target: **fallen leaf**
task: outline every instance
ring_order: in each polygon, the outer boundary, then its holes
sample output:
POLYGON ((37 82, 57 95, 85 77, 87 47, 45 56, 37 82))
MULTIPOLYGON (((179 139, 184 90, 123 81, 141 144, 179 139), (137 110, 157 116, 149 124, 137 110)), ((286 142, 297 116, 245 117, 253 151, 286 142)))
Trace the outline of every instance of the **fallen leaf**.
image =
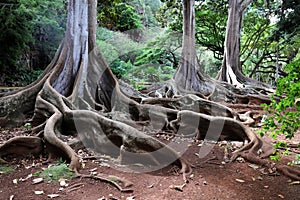
POLYGON ((27 177, 23 179, 23 178, 18 179, 23 182, 29 179, 34 175, 30 174, 28 175, 27 176, 27 177))
POLYGON ((85 169, 85 163, 83 161, 81 164, 83 169, 84 167, 85 169))
POLYGON ((191 174, 190 177, 190 179, 193 179, 194 178, 194 174, 191 174))
POLYGON ((49 198, 54 198, 59 197, 59 194, 51 194, 47 195, 49 198))
POLYGON ((299 185, 300 183, 300 181, 294 181, 290 183, 288 184, 290 185, 299 185))
POLYGON ((92 168, 94 169, 90 169, 89 172, 93 172, 97 170, 97 168, 92 168))
POLYGON ((244 183, 245 181, 241 179, 235 179, 237 182, 244 183))
POLYGON ((37 184, 43 182, 43 178, 37 178, 33 179, 33 184, 37 184))
POLYGON ((99 173, 95 172, 91 172, 91 175, 97 175, 99 173))
POLYGON ((44 191, 34 191, 35 194, 38 195, 44 194, 44 191))
POLYGON ((258 176, 257 179, 261 181, 263 180, 263 177, 262 176, 258 176))
POLYGON ((258 165, 252 164, 247 165, 255 170, 256 170, 260 167, 258 165))
POLYGON ((101 162, 99 165, 103 167, 109 167, 111 166, 107 163, 101 162))
POLYGON ((147 186, 147 188, 153 188, 154 186, 154 184, 150 184, 152 185, 147 186))
POLYGON ((61 187, 63 187, 67 185, 66 180, 66 179, 61 178, 58 180, 61 187))
POLYGON ((169 187, 172 189, 174 189, 178 191, 183 192, 183 189, 186 185, 186 183, 182 184, 184 185, 170 185, 169 187))
POLYGON ((14 179, 13 182, 15 184, 19 183, 18 182, 18 179, 14 179))

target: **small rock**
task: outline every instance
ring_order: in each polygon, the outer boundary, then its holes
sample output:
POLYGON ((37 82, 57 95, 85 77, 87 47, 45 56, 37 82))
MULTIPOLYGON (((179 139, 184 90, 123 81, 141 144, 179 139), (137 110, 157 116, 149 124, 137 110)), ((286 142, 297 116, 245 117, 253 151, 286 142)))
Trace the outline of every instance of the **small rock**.
POLYGON ((266 185, 266 186, 263 187, 267 189, 270 187, 266 185))
POLYGON ((263 180, 263 177, 262 176, 258 176, 257 179, 261 181, 263 180))
POLYGON ((208 185, 207 181, 203 181, 203 186, 208 185))
POLYGON ((282 199, 284 199, 284 196, 282 194, 278 194, 278 197, 282 199))

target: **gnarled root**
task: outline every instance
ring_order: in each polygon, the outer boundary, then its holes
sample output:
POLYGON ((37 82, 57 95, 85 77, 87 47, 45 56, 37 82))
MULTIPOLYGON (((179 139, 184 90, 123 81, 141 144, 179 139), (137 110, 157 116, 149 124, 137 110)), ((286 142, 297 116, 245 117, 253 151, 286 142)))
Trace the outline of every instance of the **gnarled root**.
POLYGON ((30 154, 37 155, 43 152, 43 143, 41 138, 32 136, 19 136, 10 139, 0 146, 0 156, 4 156, 12 154, 13 155, 17 155, 22 156, 30 154))

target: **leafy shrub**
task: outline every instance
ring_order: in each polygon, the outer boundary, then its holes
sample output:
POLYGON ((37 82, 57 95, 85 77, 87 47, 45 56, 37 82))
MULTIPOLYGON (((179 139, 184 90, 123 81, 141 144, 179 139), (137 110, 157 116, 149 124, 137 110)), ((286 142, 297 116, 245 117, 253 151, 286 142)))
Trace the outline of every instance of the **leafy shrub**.
POLYGON ((31 68, 22 67, 18 67, 14 73, 10 73, 4 74, 0 77, 1 81, 0 81, 1 83, 5 83, 6 86, 25 86, 33 82, 34 81, 42 74, 43 70, 35 70, 31 68))
MULTIPOLYGON (((273 96, 270 105, 263 104, 264 108, 267 112, 267 114, 273 116, 265 118, 263 129, 259 133, 263 136, 267 131, 271 131, 270 135, 275 139, 276 139, 278 135, 284 135, 288 139, 293 139, 295 132, 300 128, 300 72, 300 59, 287 65, 284 69, 288 71, 288 76, 285 77, 278 80, 278 83, 276 91, 276 96, 285 96, 278 103, 273 96)), ((273 147, 277 148, 281 146, 282 147, 286 147, 286 143, 279 142, 273 147)))
POLYGON ((115 47, 109 43, 105 41, 99 40, 97 40, 97 43, 100 50, 102 54, 106 60, 108 64, 110 64, 117 59, 118 59, 119 55, 115 47))
POLYGON ((118 79, 122 78, 123 77, 127 74, 129 70, 133 68, 133 66, 130 61, 126 62, 118 59, 116 60, 115 61, 111 63, 110 67, 113 72, 118 79))

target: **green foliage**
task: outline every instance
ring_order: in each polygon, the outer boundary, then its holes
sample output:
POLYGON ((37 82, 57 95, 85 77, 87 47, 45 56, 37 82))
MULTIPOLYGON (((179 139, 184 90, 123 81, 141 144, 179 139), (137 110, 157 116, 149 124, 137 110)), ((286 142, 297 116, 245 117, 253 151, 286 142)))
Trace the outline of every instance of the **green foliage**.
POLYGON ((12 73, 17 67, 19 61, 23 52, 29 49, 28 44, 33 41, 32 32, 33 29, 32 22, 34 15, 29 8, 35 1, 13 0, 9 0, 5 2, 9 5, 5 6, 1 6, 0 11, 0 67, 0 74, 5 73, 8 69, 12 73))
POLYGON ((97 40, 97 42, 98 46, 101 51, 101 53, 106 59, 106 60, 108 63, 109 64, 113 63, 119 56, 117 49, 111 44, 105 41, 101 40, 97 40))
MULTIPOLYGON (((196 26, 196 43, 201 46, 205 47, 214 52, 214 57, 221 60, 224 52, 224 46, 226 26, 228 11, 228 6, 227 1, 200 0, 196 2, 195 8, 196 26)), ((159 13, 155 16, 162 26, 167 26, 173 31, 177 32, 182 33, 182 25, 183 21, 182 10, 182 5, 181 0, 164 0, 164 5, 159 9, 159 13)))
POLYGON ((43 70, 35 70, 31 68, 19 67, 15 70, 15 72, 14 73, 6 74, 5 81, 4 81, 6 85, 13 86, 22 86, 27 85, 31 83, 37 79, 43 72, 43 70))
POLYGON ((140 51, 144 46, 144 44, 133 41, 128 35, 120 32, 115 32, 108 30, 109 29, 99 27, 97 31, 97 43, 101 52, 105 58, 108 63, 109 64, 110 64, 112 68, 116 69, 116 73, 120 76, 124 75, 124 72, 121 73, 117 72, 119 69, 122 71, 127 70, 127 69, 121 70, 120 67, 121 66, 126 66, 123 64, 128 62, 129 60, 132 64, 135 60, 140 51), (117 63, 123 61, 123 63, 117 63))
POLYGON ((99 6, 99 2, 98 5, 98 18, 99 24, 101 27, 105 27, 109 29, 113 29, 118 30, 123 32, 125 31, 137 29, 142 28, 141 20, 140 16, 136 13, 133 7, 125 3, 123 3, 119 1, 113 1, 109 3, 107 2, 103 2, 99 6))
POLYGON ((166 31, 164 31, 158 36, 148 42, 146 47, 142 50, 142 52, 137 58, 134 64, 136 65, 153 64, 171 66, 174 68, 177 68, 179 63, 180 53, 179 49, 181 46, 181 39, 182 35, 166 31))
POLYGON ((154 16, 155 16, 158 10, 161 5, 161 1, 159 0, 126 0, 125 2, 135 8, 135 12, 139 14, 141 18, 141 23, 146 27, 153 27, 158 25, 157 21, 154 16))
POLYGON ((14 169, 12 167, 8 166, 4 166, 0 165, 0 175, 6 173, 10 173, 14 171, 14 169))
POLYGON ((33 25, 34 31, 33 29, 34 42, 31 48, 31 52, 35 52, 37 55, 33 62, 31 67, 35 69, 43 69, 49 64, 64 36, 65 29, 67 17, 66 8, 66 1, 64 0, 47 1, 43 0, 36 0, 36 6, 32 8, 35 15, 33 21, 33 25))
POLYGON ((295 156, 295 160, 293 160, 292 162, 288 163, 293 166, 294 165, 300 165, 300 154, 298 154, 295 156))
POLYGON ((9 0, 3 5, 1 5, 0 12, 0 75, 1 73, 0 82, 10 86, 21 86, 31 83, 40 73, 39 69, 44 69, 51 60, 63 36, 66 18, 65 0, 50 1, 36 0, 9 0))
POLYGON ((134 67, 131 63, 129 59, 127 62, 117 59, 116 61, 115 59, 115 61, 111 63, 110 67, 115 75, 119 79, 123 78, 124 79, 126 74, 134 67))
MULTIPOLYGON (((288 71, 288 76, 284 78, 279 79, 276 91, 276 95, 280 97, 284 97, 278 103, 273 96, 271 105, 264 104, 265 109, 270 117, 266 117, 263 128, 259 133, 263 136, 267 131, 271 131, 270 135, 275 139, 276 139, 278 135, 284 135, 288 139, 293 139, 295 132, 300 128, 300 72, 300 60, 296 60, 285 67, 285 70, 288 71)), ((284 145, 284 143, 280 142, 273 147, 277 148, 280 146, 284 145)))
POLYGON ((300 19, 300 11, 299 13, 300 7, 299 0, 284 0, 286 1, 282 1, 282 5, 280 7, 277 11, 278 16, 279 14, 280 20, 277 27, 278 27, 277 31, 273 33, 275 33, 275 37, 277 38, 298 35, 299 38, 300 31, 300 27, 299 23, 300 19))
POLYGON ((60 178, 69 179, 76 177, 76 175, 72 170, 71 168, 67 167, 67 165, 65 164, 61 164, 53 166, 52 166, 34 175, 44 178, 47 181, 53 181, 57 182, 60 178))
POLYGON ((134 66, 128 71, 126 73, 122 78, 124 80, 129 83, 136 88, 140 89, 144 87, 143 83, 149 83, 160 82, 165 81, 171 78, 172 78, 173 74, 174 74, 175 70, 173 67, 164 65, 157 65, 153 64, 149 63, 151 64, 145 64, 138 66, 134 66))

